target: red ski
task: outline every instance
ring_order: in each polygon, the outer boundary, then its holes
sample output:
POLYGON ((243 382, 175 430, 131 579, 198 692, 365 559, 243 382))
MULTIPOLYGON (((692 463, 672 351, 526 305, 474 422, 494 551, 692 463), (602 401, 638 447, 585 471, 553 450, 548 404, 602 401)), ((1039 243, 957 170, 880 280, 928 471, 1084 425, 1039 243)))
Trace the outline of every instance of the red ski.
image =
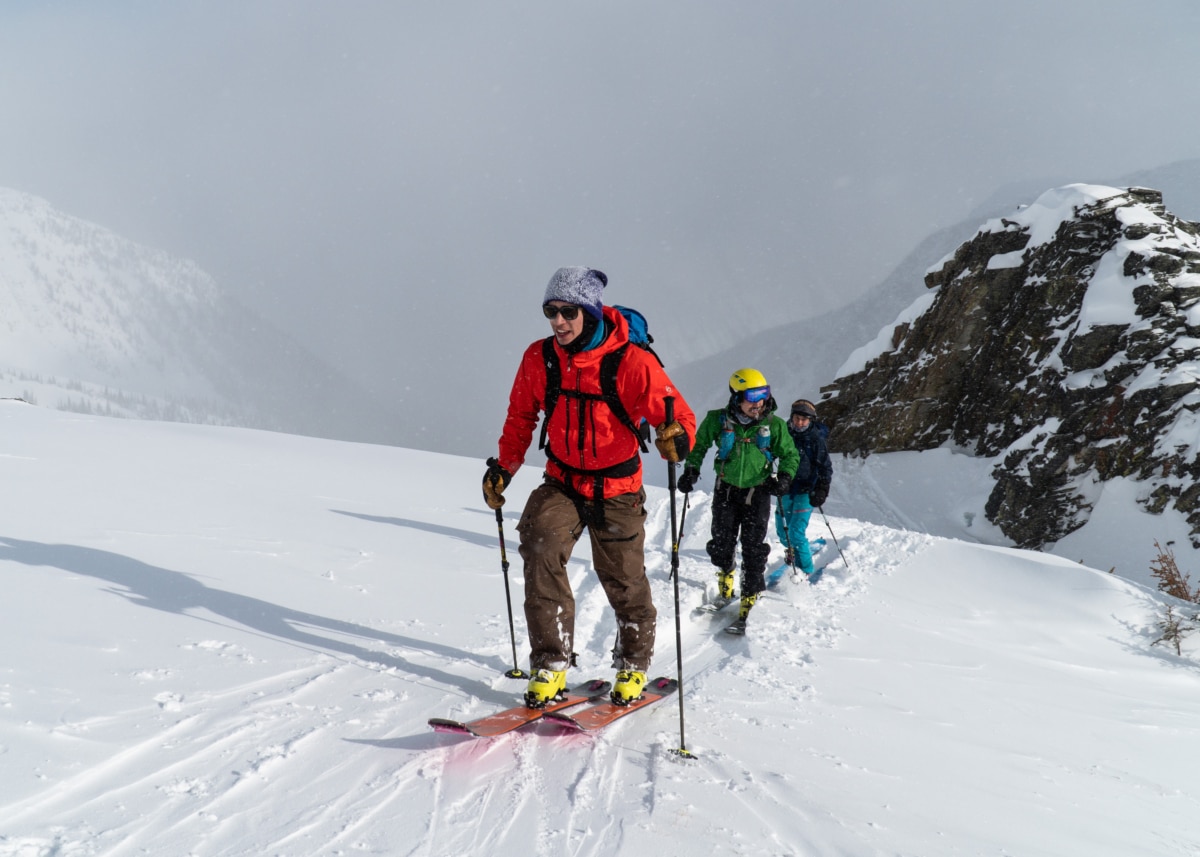
POLYGON ((679 684, 676 679, 660 677, 648 682, 649 690, 636 700, 626 705, 617 705, 609 701, 602 701, 580 710, 567 713, 554 712, 546 714, 546 720, 562 726, 584 731, 594 731, 600 729, 621 718, 675 693, 679 684))
POLYGON ((473 720, 464 722, 441 718, 432 718, 427 722, 435 731, 482 737, 492 737, 513 731, 550 713, 606 697, 611 687, 611 682, 593 679, 570 690, 560 698, 539 709, 529 708, 523 705, 504 710, 473 720))

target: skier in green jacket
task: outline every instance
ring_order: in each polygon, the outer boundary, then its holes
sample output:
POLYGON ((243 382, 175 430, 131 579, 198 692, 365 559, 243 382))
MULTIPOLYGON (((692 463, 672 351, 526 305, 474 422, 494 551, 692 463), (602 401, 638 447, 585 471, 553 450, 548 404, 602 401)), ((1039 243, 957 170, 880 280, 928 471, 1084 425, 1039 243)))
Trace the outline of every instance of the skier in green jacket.
POLYGON ((799 456, 784 420, 774 415, 777 406, 765 377, 756 369, 740 368, 729 379, 730 400, 725 408, 709 411, 696 431, 696 440, 677 486, 686 494, 696 486, 702 464, 710 446, 718 446, 715 461, 716 484, 713 491, 711 537, 705 548, 718 570, 718 602, 727 603, 734 597, 735 575, 735 551, 740 537, 742 552, 742 573, 739 624, 742 629, 759 593, 766 589, 765 572, 770 549, 767 538, 772 496, 784 495, 799 466, 799 456))

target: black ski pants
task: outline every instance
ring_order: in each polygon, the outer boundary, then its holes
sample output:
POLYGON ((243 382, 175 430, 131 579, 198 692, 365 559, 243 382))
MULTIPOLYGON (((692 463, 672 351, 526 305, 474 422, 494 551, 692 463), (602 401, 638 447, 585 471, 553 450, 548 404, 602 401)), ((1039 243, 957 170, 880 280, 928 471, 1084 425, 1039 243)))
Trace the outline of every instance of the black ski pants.
POLYGON ((734 568, 735 551, 740 537, 742 552, 742 595, 756 594, 766 589, 765 572, 770 546, 766 540, 770 518, 772 495, 761 487, 738 488, 722 482, 715 489, 711 506, 712 512, 711 538, 706 547, 712 563, 723 571, 734 568))

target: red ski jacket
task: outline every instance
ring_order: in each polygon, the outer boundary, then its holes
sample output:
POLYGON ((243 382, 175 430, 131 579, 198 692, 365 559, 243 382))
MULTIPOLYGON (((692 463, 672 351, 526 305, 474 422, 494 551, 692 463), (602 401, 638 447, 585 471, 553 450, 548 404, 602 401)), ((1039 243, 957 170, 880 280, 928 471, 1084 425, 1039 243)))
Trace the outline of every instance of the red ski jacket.
MULTIPOLYGON (((642 485, 639 439, 613 412, 601 398, 600 365, 605 356, 627 344, 616 373, 616 393, 635 426, 644 418, 655 428, 666 421, 664 397, 674 396, 674 418, 686 431, 690 447, 695 441, 696 417, 654 356, 641 348, 629 344, 627 321, 618 311, 605 306, 604 317, 614 328, 599 347, 570 356, 550 338, 561 370, 561 390, 589 394, 592 398, 574 398, 560 392, 546 431, 547 474, 565 483, 576 493, 590 499, 596 498, 598 485, 604 498, 638 491, 642 485), (603 471, 615 471, 621 475, 606 475, 603 471)), ((513 475, 522 465, 542 414, 546 409, 547 364, 543 358, 543 340, 535 341, 526 349, 511 390, 508 411, 498 448, 499 463, 513 475)))

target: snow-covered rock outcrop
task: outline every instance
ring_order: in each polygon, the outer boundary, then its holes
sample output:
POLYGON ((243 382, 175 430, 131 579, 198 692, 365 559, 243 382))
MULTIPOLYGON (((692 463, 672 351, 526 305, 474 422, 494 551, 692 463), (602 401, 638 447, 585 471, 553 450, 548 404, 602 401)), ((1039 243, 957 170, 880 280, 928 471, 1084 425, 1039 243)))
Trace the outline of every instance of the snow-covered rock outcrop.
POLYGON ((1020 546, 1041 548, 1084 524, 1100 483, 1121 476, 1143 484, 1138 500, 1151 513, 1173 506, 1187 517, 1196 544, 1200 545, 1200 254, 1200 225, 1178 219, 1164 208, 1161 193, 1151 189, 1072 185, 1046 192, 1031 205, 984 224, 972 238, 928 271, 925 283, 934 291, 923 296, 871 345, 853 355, 827 390, 822 412, 834 425, 830 440, 833 449, 860 454, 951 446, 997 460, 986 515, 1020 546))

